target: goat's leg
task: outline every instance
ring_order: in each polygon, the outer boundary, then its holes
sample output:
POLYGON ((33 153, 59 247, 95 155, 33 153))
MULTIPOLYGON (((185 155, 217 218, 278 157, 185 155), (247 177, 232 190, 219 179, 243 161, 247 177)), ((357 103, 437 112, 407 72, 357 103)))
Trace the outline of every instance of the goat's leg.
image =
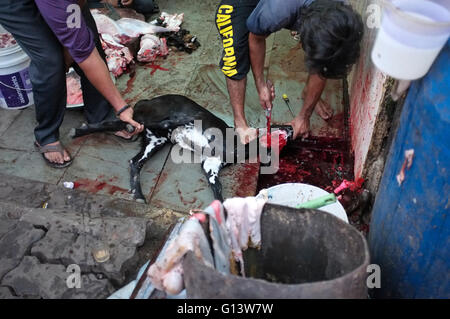
POLYGON ((223 202, 222 188, 222 184, 220 182, 219 177, 218 179, 219 172, 224 166, 224 164, 220 158, 221 157, 207 157, 202 163, 202 168, 208 180, 209 185, 212 189, 214 196, 214 198, 222 202, 223 202))
POLYGON ((153 155, 160 149, 161 149, 168 140, 166 137, 160 137, 156 136, 153 132, 146 128, 145 134, 143 140, 142 147, 140 151, 134 158, 130 160, 130 179, 131 193, 133 194, 133 198, 140 202, 146 202, 145 197, 142 192, 140 181, 140 172, 144 165, 150 158, 153 155))
POLYGON ((80 128, 76 128, 71 130, 70 135, 73 138, 75 138, 94 133, 101 132, 109 131, 114 132, 125 130, 131 133, 134 131, 134 128, 128 123, 122 121, 118 119, 113 120, 109 120, 91 124, 83 123, 80 128))

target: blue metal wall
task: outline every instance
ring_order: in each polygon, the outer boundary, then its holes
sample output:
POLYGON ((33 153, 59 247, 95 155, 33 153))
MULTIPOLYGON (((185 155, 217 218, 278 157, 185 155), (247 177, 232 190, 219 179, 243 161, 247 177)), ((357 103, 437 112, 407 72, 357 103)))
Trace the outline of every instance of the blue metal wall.
POLYGON ((409 92, 401 115, 399 128, 392 144, 379 190, 374 206, 369 237, 372 262, 381 266, 381 289, 374 289, 374 296, 381 298, 450 298, 450 221, 448 216, 450 211, 450 40, 427 75, 422 79, 414 82, 409 92), (413 148, 415 154, 411 168, 405 171, 405 181, 399 186, 396 176, 400 171, 405 157, 405 151, 413 148))

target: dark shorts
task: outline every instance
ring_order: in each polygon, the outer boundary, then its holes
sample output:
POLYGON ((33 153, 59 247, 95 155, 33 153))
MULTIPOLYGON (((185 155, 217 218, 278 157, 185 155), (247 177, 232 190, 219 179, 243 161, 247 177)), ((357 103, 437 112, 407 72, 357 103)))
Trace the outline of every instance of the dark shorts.
POLYGON ((249 44, 248 40, 249 32, 246 23, 248 18, 257 5, 260 0, 222 0, 217 9, 215 17, 216 26, 219 32, 221 38, 223 49, 222 57, 219 64, 222 71, 229 79, 238 80, 245 78, 250 69, 249 44))

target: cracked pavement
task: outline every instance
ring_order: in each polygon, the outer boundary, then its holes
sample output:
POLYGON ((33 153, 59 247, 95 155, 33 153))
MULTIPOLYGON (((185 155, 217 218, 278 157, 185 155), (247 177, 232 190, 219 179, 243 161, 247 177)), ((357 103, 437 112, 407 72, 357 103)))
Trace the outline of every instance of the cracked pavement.
POLYGON ((56 186, 0 174, 0 252, 0 298, 105 298, 134 278, 141 265, 154 255, 165 235, 165 230, 183 214, 165 210, 155 211, 133 202, 61 188, 56 186), (73 288, 67 283, 73 273, 69 269, 69 265, 76 265, 80 270, 81 288, 73 288), (106 262, 100 263, 93 258, 93 251, 99 244, 108 249, 110 257, 106 262), (42 208, 43 202, 47 208, 42 208))

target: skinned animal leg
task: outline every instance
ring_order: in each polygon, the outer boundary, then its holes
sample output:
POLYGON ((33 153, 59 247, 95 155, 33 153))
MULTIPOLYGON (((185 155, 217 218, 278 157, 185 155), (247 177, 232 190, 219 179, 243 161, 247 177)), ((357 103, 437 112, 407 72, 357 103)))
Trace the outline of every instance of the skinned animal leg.
POLYGON ((209 185, 212 189, 214 196, 214 198, 222 202, 223 202, 222 185, 218 177, 220 171, 224 166, 224 164, 220 158, 221 157, 207 157, 202 163, 202 168, 208 180, 209 185))
POLYGON ((146 202, 145 197, 142 192, 140 181, 140 172, 144 165, 150 158, 153 155, 160 149, 163 147, 168 140, 166 137, 160 137, 156 136, 153 132, 146 128, 145 134, 143 140, 142 147, 140 151, 134 158, 130 160, 130 179, 131 193, 133 194, 133 198, 140 202, 146 202))

